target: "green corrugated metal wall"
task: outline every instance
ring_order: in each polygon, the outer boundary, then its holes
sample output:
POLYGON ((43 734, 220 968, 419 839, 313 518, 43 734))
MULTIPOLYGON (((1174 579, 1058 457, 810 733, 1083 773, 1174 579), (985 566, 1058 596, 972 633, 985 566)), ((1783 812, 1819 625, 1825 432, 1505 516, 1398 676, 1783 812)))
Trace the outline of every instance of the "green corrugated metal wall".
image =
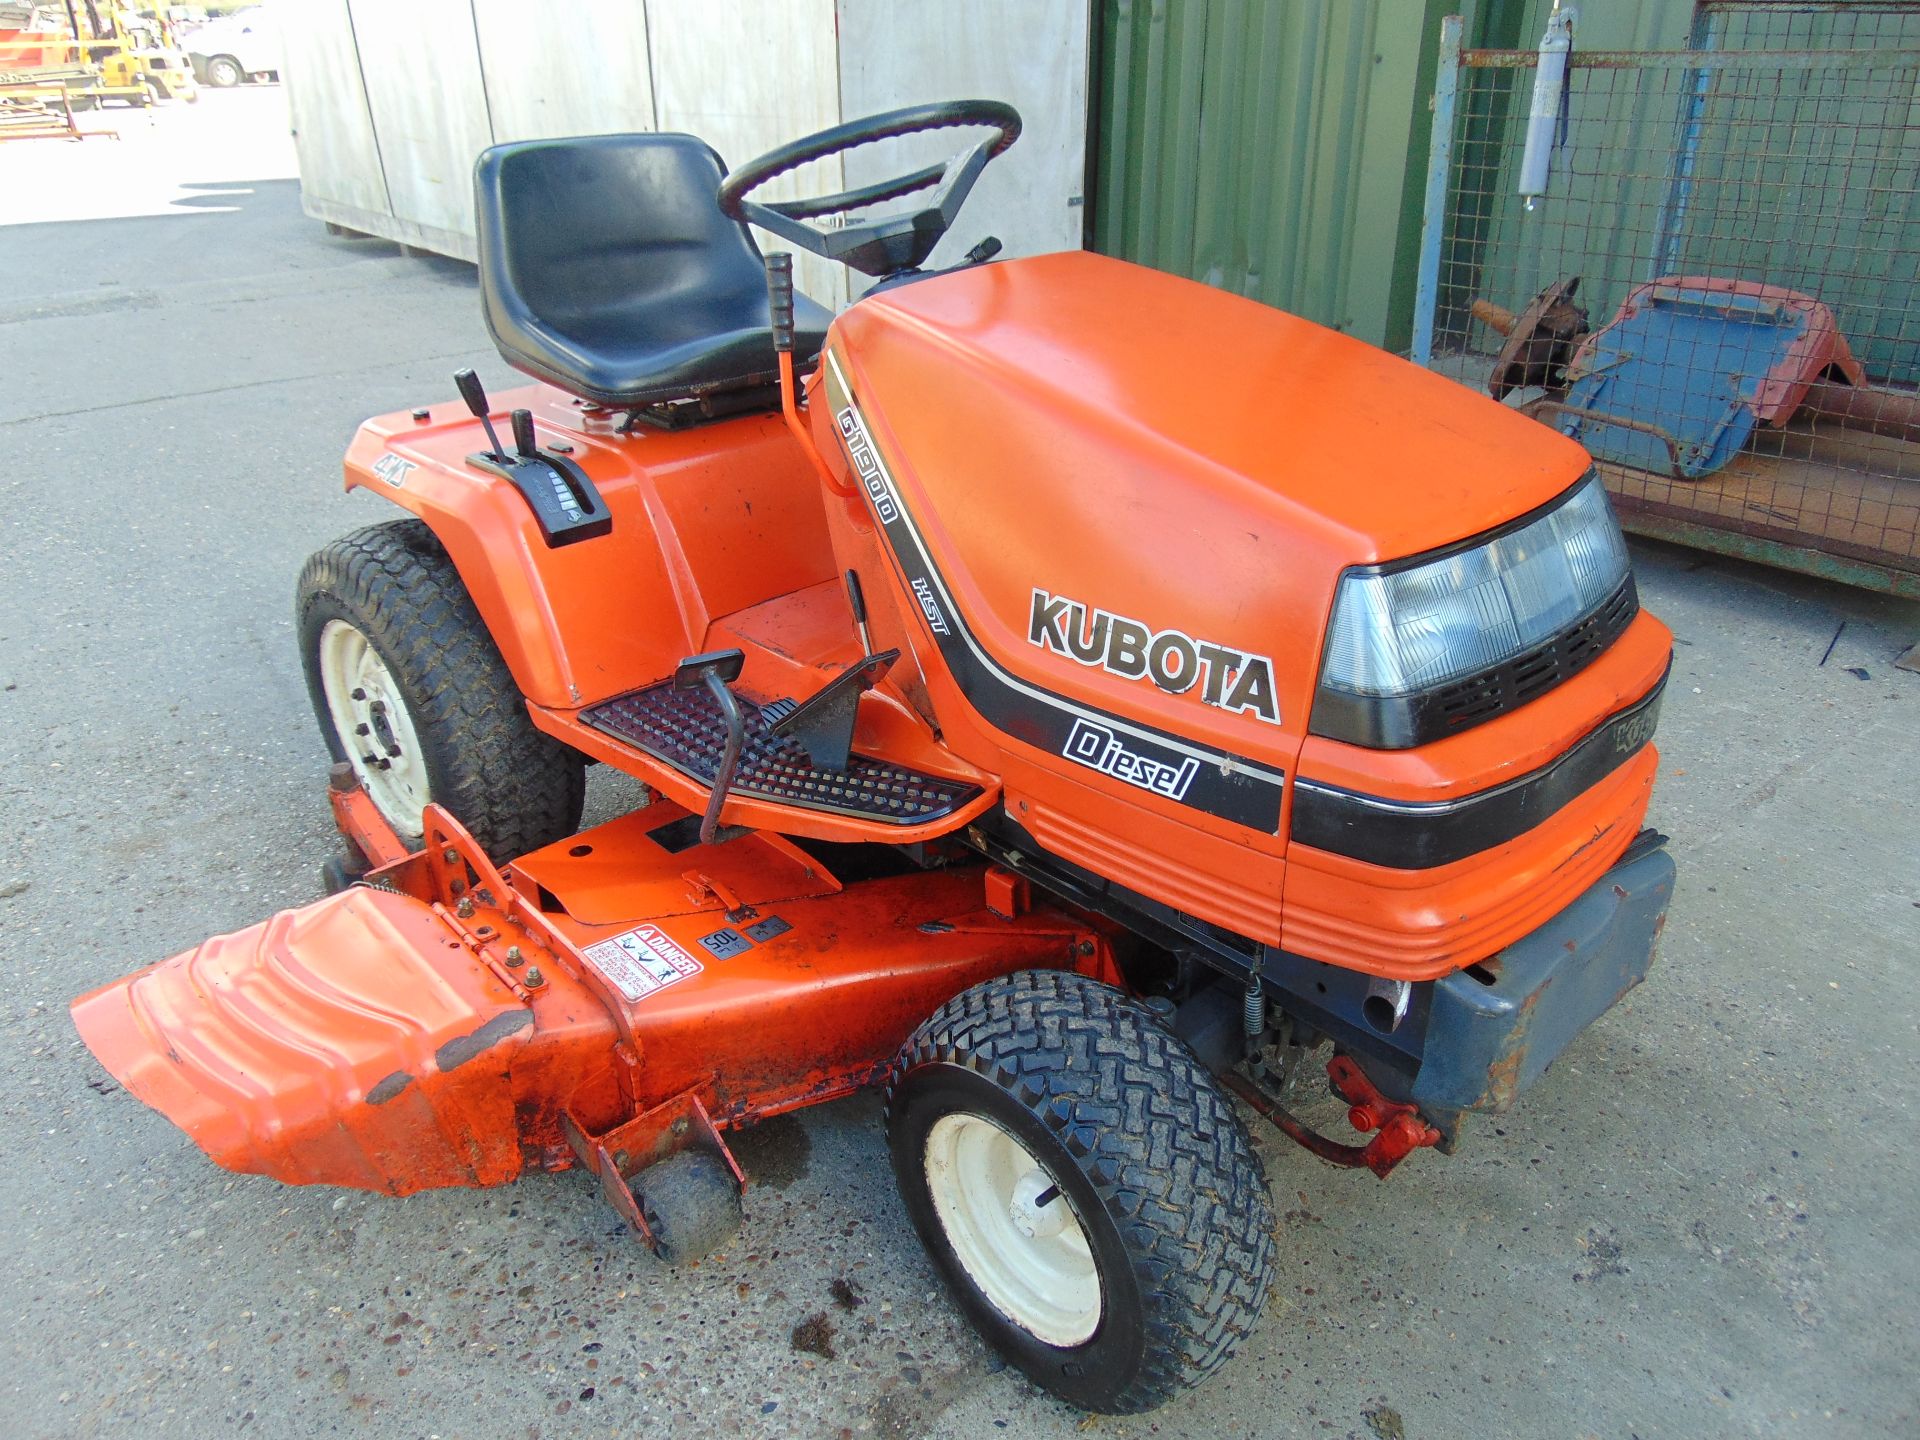
MULTIPOLYGON (((1445 12, 1463 13, 1470 47, 1532 49, 1543 31, 1553 0, 1096 0, 1097 89, 1092 238, 1094 248, 1232 290, 1400 350, 1409 340, 1438 25, 1445 12)), ((1585 234, 1569 249, 1565 203, 1526 214, 1512 188, 1530 72, 1518 72, 1519 91, 1468 127, 1459 157, 1486 185, 1446 257, 1442 277, 1475 274, 1480 292, 1516 305, 1565 272, 1588 276, 1582 298, 1599 314, 1610 313, 1629 284, 1650 275, 1684 71, 1587 72, 1572 101, 1576 130, 1602 170, 1584 176, 1565 165, 1555 183, 1560 200, 1599 199, 1585 234)), ((1888 186, 1877 169, 1874 184, 1829 191, 1811 214, 1782 195, 1733 236, 1688 233, 1681 248, 1682 270, 1770 280, 1815 292, 1834 306, 1869 369, 1890 379, 1914 380, 1916 338, 1886 319, 1888 287, 1915 284, 1920 228, 1912 182, 1888 186)), ((1591 0, 1580 7, 1576 43, 1583 52, 1686 49, 1697 14, 1693 0, 1591 0)), ((1797 7, 1716 18, 1716 44, 1728 49, 1857 45, 1859 6, 1780 19, 1797 7)), ((1698 159, 1697 189, 1738 182, 1742 157, 1705 148, 1698 159)), ((1886 97, 1870 89, 1820 111, 1821 126, 1844 137, 1849 115, 1886 97)), ((1815 142, 1797 173, 1811 185, 1827 155, 1815 142)), ((1872 143, 1909 149, 1903 135, 1883 124, 1872 143)), ((1920 11, 1898 41, 1920 46, 1920 11)), ((1779 93, 1783 108, 1806 82, 1786 79, 1779 93)))
POLYGON ((1102 251, 1202 280, 1396 348, 1408 343, 1438 23, 1458 3, 1424 0, 1099 0, 1093 247, 1102 251))

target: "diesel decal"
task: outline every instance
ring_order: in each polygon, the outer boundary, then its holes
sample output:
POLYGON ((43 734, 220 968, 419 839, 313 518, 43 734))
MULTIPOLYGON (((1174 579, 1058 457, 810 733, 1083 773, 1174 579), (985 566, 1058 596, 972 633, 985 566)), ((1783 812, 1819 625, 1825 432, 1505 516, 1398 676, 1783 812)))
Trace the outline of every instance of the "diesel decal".
POLYGON ((873 502, 877 515, 883 524, 892 524, 898 518, 899 510, 889 482, 878 460, 860 417, 849 405, 838 412, 838 424, 850 458, 873 502))
POLYGON ((1201 763, 1194 757, 1151 756, 1138 746, 1131 748, 1110 728, 1083 719, 1075 721, 1063 751, 1064 756, 1125 782, 1175 800, 1184 800, 1201 763))
POLYGON ((1239 713, 1250 713, 1272 724, 1280 723, 1272 662, 1268 657, 1248 654, 1171 629, 1156 632, 1143 623, 1034 588, 1028 638, 1035 645, 1128 679, 1148 678, 1167 693, 1186 694, 1199 685, 1204 703, 1239 713))

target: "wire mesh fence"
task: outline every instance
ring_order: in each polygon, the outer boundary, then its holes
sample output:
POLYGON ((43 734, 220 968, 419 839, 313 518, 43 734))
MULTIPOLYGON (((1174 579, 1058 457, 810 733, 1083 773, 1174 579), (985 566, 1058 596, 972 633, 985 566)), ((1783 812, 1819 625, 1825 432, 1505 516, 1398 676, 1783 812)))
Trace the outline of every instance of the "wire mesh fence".
POLYGON ((1909 590, 1920 569, 1920 5, 1725 0, 1700 6, 1689 51, 1570 54, 1557 114, 1536 99, 1537 51, 1459 51, 1443 46, 1415 356, 1579 439, 1596 457, 1628 527, 1688 537, 1689 526, 1863 563, 1909 590), (1555 141, 1544 191, 1522 165, 1531 113, 1545 109, 1536 137, 1555 141))

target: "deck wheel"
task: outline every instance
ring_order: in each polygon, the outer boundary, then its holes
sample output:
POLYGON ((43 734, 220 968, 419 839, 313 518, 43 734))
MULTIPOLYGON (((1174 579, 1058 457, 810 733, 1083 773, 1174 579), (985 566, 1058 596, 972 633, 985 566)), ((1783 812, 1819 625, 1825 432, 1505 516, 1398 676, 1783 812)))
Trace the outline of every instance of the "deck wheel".
POLYGON ((630 1188, 653 1236, 653 1253, 666 1264, 676 1265, 702 1258, 733 1237, 742 1226, 742 1210, 739 1186, 723 1160, 705 1150, 685 1150, 646 1168, 630 1181, 630 1188))

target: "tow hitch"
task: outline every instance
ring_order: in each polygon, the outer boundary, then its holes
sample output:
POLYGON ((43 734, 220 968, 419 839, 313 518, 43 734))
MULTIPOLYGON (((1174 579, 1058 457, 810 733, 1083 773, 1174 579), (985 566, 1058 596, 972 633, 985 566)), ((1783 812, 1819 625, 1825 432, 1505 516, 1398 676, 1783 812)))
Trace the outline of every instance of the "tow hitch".
POLYGON ((1346 1168, 1367 1168, 1383 1179, 1414 1150, 1439 1145, 1443 1134, 1422 1119, 1416 1106, 1387 1100, 1371 1083, 1352 1060, 1341 1054, 1330 1058, 1326 1067, 1332 1089, 1349 1104, 1348 1121, 1357 1132, 1374 1132, 1364 1147, 1341 1142, 1313 1130, 1239 1072, 1228 1072, 1221 1077, 1227 1087, 1294 1141, 1329 1163, 1346 1168))

